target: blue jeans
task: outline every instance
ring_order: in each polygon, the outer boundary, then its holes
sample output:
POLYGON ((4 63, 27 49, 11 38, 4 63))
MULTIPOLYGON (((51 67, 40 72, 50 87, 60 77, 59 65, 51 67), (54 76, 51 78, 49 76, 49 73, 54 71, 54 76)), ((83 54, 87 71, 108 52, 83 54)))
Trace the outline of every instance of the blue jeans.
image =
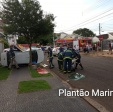
POLYGON ((71 72, 72 62, 72 60, 67 58, 68 59, 64 59, 64 72, 67 72, 65 71, 71 72))
POLYGON ((49 65, 50 69, 52 67, 54 67, 53 62, 53 58, 49 58, 49 65))

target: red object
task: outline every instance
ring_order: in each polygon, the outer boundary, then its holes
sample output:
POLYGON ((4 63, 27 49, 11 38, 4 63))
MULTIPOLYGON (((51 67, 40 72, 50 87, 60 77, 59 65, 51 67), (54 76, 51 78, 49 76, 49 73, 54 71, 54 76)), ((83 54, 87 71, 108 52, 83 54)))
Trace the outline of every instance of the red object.
MULTIPOLYGON (((25 47, 29 48, 29 44, 18 44, 20 45, 24 47, 25 47)), ((38 44, 34 43, 30 46, 38 46, 36 45, 38 44)))
POLYGON ((62 43, 73 42, 74 39, 58 39, 57 38, 56 43, 62 43))
POLYGON ((109 43, 109 47, 111 50, 111 43, 109 43))
MULTIPOLYGON (((91 44, 92 42, 92 38, 81 38, 83 39, 78 39, 79 43, 79 47, 82 47, 88 43, 91 44)), ((78 40, 77 39, 71 38, 64 38, 62 39, 58 39, 57 38, 56 43, 71 43, 72 41, 72 44, 74 40, 78 40)))
POLYGON ((39 67, 38 69, 37 67, 37 72, 40 74, 47 74, 49 72, 47 70, 39 67))
POLYGON ((92 39, 88 38, 82 38, 84 39, 79 39, 79 47, 82 47, 86 45, 87 44, 91 44, 92 43, 92 39))
POLYGON ((103 36, 99 36, 99 40, 103 40, 103 36))

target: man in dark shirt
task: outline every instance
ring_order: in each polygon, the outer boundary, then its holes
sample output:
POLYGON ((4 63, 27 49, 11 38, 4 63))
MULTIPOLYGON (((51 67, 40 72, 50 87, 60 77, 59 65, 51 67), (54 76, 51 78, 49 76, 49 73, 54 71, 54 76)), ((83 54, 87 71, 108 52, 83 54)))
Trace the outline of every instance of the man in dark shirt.
POLYGON ((64 47, 63 49, 62 45, 61 43, 59 50, 60 52, 64 52, 64 47))
POLYGON ((63 53, 64 67, 64 73, 68 72, 69 74, 71 72, 72 62, 73 53, 71 47, 70 43, 69 45, 68 43, 67 50, 63 53))
POLYGON ((9 52, 10 56, 9 54, 10 58, 10 63, 8 68, 11 69, 11 68, 13 64, 13 61, 17 69, 19 69, 19 67, 15 59, 15 54, 13 48, 15 46, 11 45, 10 46, 10 51, 9 52))
POLYGON ((62 72, 63 68, 63 50, 61 48, 58 54, 58 58, 57 61, 58 59, 58 64, 59 70, 61 70, 62 72))
POLYGON ((49 66, 50 70, 52 68, 54 68, 53 61, 53 55, 52 50, 49 46, 48 51, 49 62, 49 66))
POLYGON ((76 60, 76 64, 75 69, 77 69, 78 64, 81 68, 82 71, 84 69, 81 62, 81 57, 80 53, 76 52, 76 58, 75 56, 76 60))
POLYGON ((112 48, 110 40, 109 43, 109 54, 112 54, 112 48))

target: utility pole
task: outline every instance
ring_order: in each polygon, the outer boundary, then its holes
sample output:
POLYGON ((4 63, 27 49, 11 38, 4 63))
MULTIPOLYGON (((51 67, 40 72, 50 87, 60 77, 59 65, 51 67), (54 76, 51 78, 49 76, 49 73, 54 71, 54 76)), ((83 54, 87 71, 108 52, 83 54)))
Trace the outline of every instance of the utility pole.
MULTIPOLYGON (((103 41, 101 39, 100 43, 101 41, 101 49, 103 55, 103 41)), ((100 24, 99 22, 99 38, 101 34, 101 29, 100 24)))
POLYGON ((100 23, 99 24, 99 36, 101 34, 101 30, 100 23))
POLYGON ((55 42, 54 35, 54 31, 53 33, 53 47, 55 47, 55 42))

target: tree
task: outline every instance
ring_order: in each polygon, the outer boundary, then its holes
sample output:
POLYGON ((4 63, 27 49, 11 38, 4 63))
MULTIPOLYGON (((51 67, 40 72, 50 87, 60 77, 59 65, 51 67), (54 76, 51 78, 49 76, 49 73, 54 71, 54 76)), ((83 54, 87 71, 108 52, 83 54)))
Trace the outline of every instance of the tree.
POLYGON ((47 45, 48 43, 52 43, 53 42, 53 38, 52 34, 51 34, 44 36, 40 37, 37 41, 41 44, 43 45, 47 45))
POLYGON ((51 44, 49 45, 53 44, 53 35, 54 37, 54 41, 57 37, 55 32, 54 34, 51 34, 41 37, 37 40, 40 44, 44 45, 51 44))
POLYGON ((85 28, 82 29, 81 27, 80 29, 78 29, 72 32, 79 35, 80 35, 84 37, 92 37, 96 35, 89 29, 85 28))
POLYGON ((18 40, 17 41, 18 44, 27 44, 28 43, 25 37, 23 36, 19 36, 18 40))
POLYGON ((1 17, 4 23, 5 23, 5 27, 4 28, 6 32, 12 34, 10 33, 14 33, 18 32, 21 36, 21 34, 24 35, 25 39, 26 39, 30 46, 30 63, 32 62, 31 51, 31 45, 33 41, 35 41, 41 37, 50 34, 52 34, 54 30, 55 24, 53 23, 54 19, 55 19, 53 14, 48 14, 44 15, 42 10, 41 9, 40 3, 36 0, 21 0, 21 2, 18 0, 4 0, 3 7, 3 9, 1 13, 1 17))

